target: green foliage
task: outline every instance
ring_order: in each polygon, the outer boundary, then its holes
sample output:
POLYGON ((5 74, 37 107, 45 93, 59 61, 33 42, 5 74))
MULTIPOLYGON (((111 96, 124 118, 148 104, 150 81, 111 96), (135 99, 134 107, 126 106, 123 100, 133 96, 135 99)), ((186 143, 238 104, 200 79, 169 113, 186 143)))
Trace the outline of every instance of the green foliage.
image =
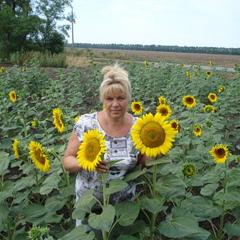
POLYGON ((56 70, 54 79, 48 76, 45 69, 40 67, 37 61, 32 61, 24 67, 15 66, 0 72, 1 91, 0 122, 1 129, 0 154, 0 239, 27 239, 29 231, 38 230, 44 239, 96 239, 95 231, 84 233, 84 225, 76 228, 74 219, 88 219, 91 226, 103 232, 109 239, 142 239, 178 239, 184 240, 235 239, 240 237, 239 179, 240 175, 239 160, 239 137, 240 132, 239 109, 239 71, 235 72, 230 79, 226 79, 223 72, 212 70, 212 75, 208 76, 200 66, 193 66, 187 70, 182 66, 161 64, 147 67, 132 63, 125 65, 132 82, 134 100, 143 102, 146 112, 156 112, 159 97, 163 95, 174 112, 168 120, 177 119, 180 124, 180 131, 176 136, 173 148, 168 155, 148 162, 149 168, 142 169, 138 168, 123 180, 113 180, 107 184, 103 190, 107 200, 100 207, 102 211, 94 212, 95 203, 99 203, 91 190, 76 202, 74 198, 74 187, 75 177, 64 170, 61 162, 76 117, 94 110, 100 111, 102 107, 98 97, 99 82, 102 78, 100 71, 102 66, 94 64, 87 69, 71 68, 56 70), (29 157, 28 145, 32 141, 39 141, 46 148, 51 162, 51 170, 45 173, 36 168, 29 157), (129 181, 135 181, 139 188, 137 202, 125 202, 112 206, 109 202, 110 195, 126 187, 129 181), (225 164, 216 164, 209 152, 214 145, 219 143, 227 145, 231 153, 225 164), (52 110, 58 107, 62 109, 66 131, 60 134, 53 124, 52 110), (192 110, 183 105, 182 98, 190 93, 197 99, 197 104, 192 110), (12 145, 15 138, 19 140, 20 158, 16 158, 12 145), (196 171, 186 176, 182 170, 187 166, 194 166, 196 171), (195 125, 202 125, 202 136, 196 136, 193 132, 195 125), (17 91, 17 102, 11 102, 9 98, 9 91, 17 91), (216 108, 216 112, 204 113, 204 106, 210 104, 216 108), (219 99, 215 102, 209 102, 208 93, 216 93, 219 99), (221 86, 225 88, 223 92, 218 92, 221 86), (41 231, 47 228, 49 232, 41 231), (32 125, 33 120, 37 125, 32 125))
POLYGON ((67 19, 64 13, 64 8, 70 4, 71 0, 59 1, 54 0, 48 1, 35 1, 2 1, 0 4, 0 52, 2 61, 8 61, 11 53, 23 51, 31 51, 31 50, 44 52, 49 50, 52 54, 63 52, 65 42, 64 36, 67 35, 67 30, 71 27, 68 25, 58 26, 56 21, 67 19))

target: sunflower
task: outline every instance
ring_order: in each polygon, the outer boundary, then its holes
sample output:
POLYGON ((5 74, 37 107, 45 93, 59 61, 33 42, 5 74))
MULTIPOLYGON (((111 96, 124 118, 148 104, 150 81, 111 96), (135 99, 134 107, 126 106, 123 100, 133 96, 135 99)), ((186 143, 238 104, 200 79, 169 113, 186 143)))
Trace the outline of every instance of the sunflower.
POLYGON ((195 165, 192 163, 186 163, 184 166, 183 170, 182 171, 185 176, 189 177, 196 174, 197 170, 195 165))
POLYGON ((212 147, 211 151, 208 152, 213 156, 216 163, 224 163, 226 162, 228 157, 229 157, 229 151, 228 147, 221 144, 218 145, 214 147, 212 147))
POLYGON ((16 91, 11 91, 9 94, 10 99, 12 102, 16 102, 17 100, 17 95, 16 91))
POLYGON ((180 131, 180 125, 179 121, 175 120, 171 120, 170 123, 171 126, 174 131, 174 133, 179 133, 180 131))
POLYGON ((209 65, 212 66, 214 65, 212 61, 209 61, 209 65))
POLYGON ((206 74, 208 76, 212 76, 212 71, 207 71, 206 74))
POLYGON ((144 108, 142 103, 140 102, 134 102, 136 101, 132 102, 131 107, 132 113, 133 111, 136 115, 140 115, 143 111, 144 108))
POLYGON ((32 127, 36 127, 37 125, 37 121, 32 121, 31 123, 32 127))
POLYGON ((165 104, 162 104, 158 106, 156 110, 157 114, 158 113, 167 119, 168 118, 171 116, 172 112, 172 110, 170 106, 165 104))
POLYGON ((205 113, 216 112, 216 108, 212 105, 207 105, 204 107, 204 111, 205 113))
POLYGON ((219 88, 218 91, 219 93, 224 91, 226 89, 223 87, 219 88))
POLYGON ((58 130, 60 132, 64 132, 66 128, 65 124, 63 120, 62 112, 60 108, 57 108, 53 110, 53 116, 54 120, 53 122, 55 126, 58 130))
POLYGON ((208 98, 211 102, 216 102, 218 100, 218 96, 214 93, 209 93, 208 98))
POLYGON ((104 139, 105 135, 98 129, 94 129, 93 130, 89 130, 89 131, 84 133, 83 142, 80 146, 77 155, 78 162, 80 166, 84 169, 89 171, 93 171, 96 170, 97 165, 102 161, 103 154, 106 153, 107 149, 105 144, 106 140, 104 139))
POLYGON ((51 164, 50 166, 50 161, 47 154, 46 153, 44 149, 40 143, 33 141, 29 144, 30 153, 29 151, 29 153, 32 160, 35 164, 38 169, 42 171, 47 172, 50 170, 51 164))
POLYGON ((76 117, 75 118, 75 122, 78 122, 81 117, 81 115, 80 115, 76 117))
POLYGON ((19 143, 20 143, 18 139, 14 139, 14 140, 13 144, 12 144, 15 156, 15 157, 19 159, 20 157, 19 143))
POLYGON ((145 67, 149 66, 149 65, 148 61, 144 61, 144 66, 147 66, 145 67))
POLYGON ((196 125, 195 127, 194 125, 194 132, 193 133, 197 136, 201 136, 202 134, 202 127, 200 125, 196 125))
POLYGON ((189 108, 194 108, 192 107, 196 106, 197 102, 194 96, 190 95, 186 95, 188 96, 184 96, 182 100, 183 104, 185 105, 189 108))
POLYGON ((186 72, 187 77, 192 78, 192 74, 191 76, 190 72, 186 72))
POLYGON ((165 122, 165 118, 158 113, 154 114, 150 113, 143 116, 143 117, 138 119, 136 123, 133 127, 132 134, 133 144, 135 145, 136 149, 140 149, 142 153, 150 157, 155 157, 161 154, 166 154, 173 146, 172 142, 174 141, 175 135, 173 130, 170 124, 166 120, 165 122))
POLYGON ((1 73, 5 72, 6 68, 5 67, 1 67, 0 69, 0 73, 1 73))
POLYGON ((162 96, 158 98, 159 102, 159 104, 167 104, 167 99, 163 96, 162 96))

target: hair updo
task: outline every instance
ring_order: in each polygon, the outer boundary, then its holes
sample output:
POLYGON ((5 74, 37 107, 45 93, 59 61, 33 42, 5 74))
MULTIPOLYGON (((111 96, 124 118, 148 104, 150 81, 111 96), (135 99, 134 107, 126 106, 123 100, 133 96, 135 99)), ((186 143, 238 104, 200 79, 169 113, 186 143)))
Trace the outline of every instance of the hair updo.
POLYGON ((100 86, 100 100, 103 102, 105 98, 110 92, 117 93, 122 91, 122 92, 126 93, 126 96, 129 102, 131 99, 131 84, 128 78, 128 73, 122 68, 117 64, 113 65, 115 66, 105 66, 102 70, 102 74, 104 75, 103 80, 100 86))

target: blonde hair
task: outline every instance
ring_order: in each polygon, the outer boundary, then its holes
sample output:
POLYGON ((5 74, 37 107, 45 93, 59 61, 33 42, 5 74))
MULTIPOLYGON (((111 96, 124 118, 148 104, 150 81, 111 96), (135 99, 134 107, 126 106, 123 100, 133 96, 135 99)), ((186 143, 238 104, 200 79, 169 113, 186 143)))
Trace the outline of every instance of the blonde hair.
POLYGON ((125 93, 128 100, 129 102, 131 99, 131 84, 128 78, 128 72, 126 71, 117 64, 113 65, 115 66, 105 66, 102 70, 102 74, 104 75, 103 80, 100 86, 100 100, 103 102, 106 96, 109 92, 119 92, 121 91, 125 93))

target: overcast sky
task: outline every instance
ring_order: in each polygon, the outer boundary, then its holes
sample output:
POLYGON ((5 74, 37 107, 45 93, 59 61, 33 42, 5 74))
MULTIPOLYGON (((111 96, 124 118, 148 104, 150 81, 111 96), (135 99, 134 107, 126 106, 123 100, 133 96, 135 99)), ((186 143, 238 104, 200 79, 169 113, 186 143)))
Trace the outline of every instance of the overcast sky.
MULTIPOLYGON (((189 46, 224 47, 240 48, 240 0, 137 0, 73 0, 73 10, 76 17, 76 22, 74 25, 74 43, 100 43, 107 44, 114 43, 119 44, 166 45, 189 46)), ((72 43, 72 32, 69 31, 68 43, 72 43)))

